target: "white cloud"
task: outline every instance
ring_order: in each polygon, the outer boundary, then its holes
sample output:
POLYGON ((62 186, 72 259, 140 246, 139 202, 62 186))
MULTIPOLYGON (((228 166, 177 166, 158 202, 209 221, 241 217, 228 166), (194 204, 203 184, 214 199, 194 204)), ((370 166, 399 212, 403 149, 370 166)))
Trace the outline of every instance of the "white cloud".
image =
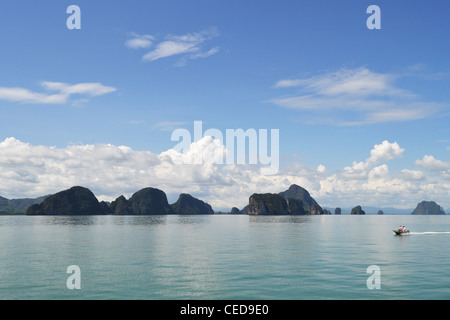
MULTIPOLYGON (((352 166, 348 166, 324 178, 320 181, 320 194, 324 199, 325 203, 331 206, 339 206, 339 203, 346 203, 341 206, 353 206, 357 204, 362 204, 379 207, 386 206, 399 206, 414 207, 421 197, 425 197, 430 194, 425 191, 427 186, 433 185, 438 182, 426 181, 426 177, 423 172, 415 170, 403 169, 399 172, 390 172, 387 162, 391 161, 402 156, 405 150, 396 142, 383 141, 382 143, 374 146, 370 153, 370 156, 364 161, 354 161, 352 166), (418 184, 419 181, 423 182, 423 185, 418 184)), ((437 196, 442 198, 442 193, 437 196)))
POLYGON ((67 98, 65 95, 59 94, 54 94, 52 95, 33 92, 27 89, 21 88, 10 88, 0 87, 0 100, 6 100, 16 102, 32 103, 43 104, 60 104, 65 102, 67 98))
POLYGON ((320 165, 317 167, 317 171, 320 173, 325 173, 326 171, 326 167, 324 165, 320 165))
POLYGON ((135 33, 132 33, 132 38, 127 40, 125 43, 125 46, 131 49, 139 49, 148 48, 152 45, 153 41, 155 38, 153 36, 149 35, 139 35, 135 33))
POLYGON ((196 43, 183 42, 169 41, 165 41, 158 44, 155 50, 149 52, 143 56, 143 61, 152 61, 171 56, 195 51, 199 50, 196 43))
POLYGON ((437 112, 440 108, 439 104, 433 103, 411 103, 408 108, 407 104, 403 106, 397 105, 392 107, 392 109, 385 110, 372 112, 368 113, 364 122, 368 124, 382 123, 394 121, 411 121, 426 118, 437 112))
POLYGON ((424 199, 432 199, 445 207, 450 207, 448 196, 450 189, 448 163, 438 160, 431 156, 426 156, 414 163, 430 170, 445 169, 437 175, 430 176, 419 170, 403 169, 397 172, 391 172, 388 163, 402 156, 405 151, 398 144, 385 141, 373 147, 368 158, 363 161, 354 161, 352 165, 331 173, 323 164, 313 168, 305 166, 297 162, 281 167, 277 175, 269 176, 260 175, 260 167, 255 165, 221 165, 206 161, 202 165, 184 164, 178 163, 193 163, 192 158, 200 153, 219 154, 227 151, 219 140, 205 137, 197 142, 192 143, 188 153, 184 154, 171 149, 158 154, 147 151, 138 151, 126 146, 118 146, 109 144, 79 145, 70 145, 64 148, 29 144, 14 138, 8 138, 0 143, 0 195, 7 198, 35 197, 59 191, 77 185, 88 187, 102 200, 113 200, 123 193, 127 197, 142 188, 151 186, 161 189, 167 193, 170 202, 175 202, 180 193, 190 193, 208 202, 216 209, 236 207, 242 208, 247 204, 249 196, 254 193, 279 192, 285 190, 294 183, 305 187, 322 206, 347 207, 359 204, 380 207, 390 206, 411 208, 424 199))
POLYGON ((205 58, 215 54, 219 52, 219 47, 215 47, 206 52, 202 52, 195 54, 192 55, 188 58, 192 59, 205 58))
POLYGON ((403 169, 396 175, 401 179, 407 180, 409 181, 418 180, 422 180, 425 178, 425 174, 421 171, 415 170, 403 169))
POLYGON ((341 175, 347 178, 356 179, 367 179, 367 170, 371 167, 380 163, 389 161, 402 156, 404 149, 399 146, 397 142, 391 143, 386 140, 379 144, 374 146, 370 153, 370 157, 362 162, 358 162, 354 161, 351 167, 346 167, 342 170, 341 175))
POLYGON ((376 145, 374 147, 370 153, 370 157, 367 161, 371 163, 378 163, 391 160, 397 158, 401 156, 405 150, 399 146, 400 145, 396 142, 392 143, 386 140, 381 143, 382 144, 376 145))
POLYGON ((281 107, 304 111, 320 117, 312 122, 332 123, 346 126, 381 123, 395 121, 410 121, 428 117, 448 106, 435 102, 422 101, 419 96, 410 91, 396 87, 395 81, 401 76, 387 73, 376 73, 364 67, 353 69, 342 69, 336 72, 315 76, 296 79, 284 79, 277 82, 274 88, 293 88, 298 90, 289 96, 274 98, 269 101, 281 107), (332 114, 333 118, 328 118, 332 114))
POLYGON ((47 90, 52 91, 58 91, 64 96, 68 97, 71 95, 78 94, 92 96, 97 96, 107 94, 116 91, 116 89, 112 87, 105 86, 100 83, 82 83, 71 85, 65 83, 44 81, 40 84, 47 90))
MULTIPOLYGON (((178 62, 177 65, 183 65, 186 63, 186 59, 193 59, 206 58, 219 52, 219 47, 212 48, 206 51, 202 51, 204 43, 220 35, 215 27, 198 32, 181 35, 167 35, 163 41, 156 43, 154 49, 144 54, 142 60, 148 62, 170 57, 173 56, 177 56, 181 57, 181 61, 178 62)), ((126 46, 133 49, 146 48, 150 47, 155 39, 155 37, 149 35, 143 36, 138 36, 134 34, 134 38, 127 41, 126 46)))
POLYGON ((441 161, 430 155, 426 155, 420 160, 416 160, 414 164, 417 166, 427 169, 440 171, 450 169, 450 163, 441 161))
POLYGON ((39 84, 47 91, 54 91, 57 93, 43 93, 33 92, 24 88, 10 88, 0 87, 0 99, 16 102, 39 104, 65 104, 71 96, 78 95, 91 97, 103 95, 116 91, 116 88, 105 86, 100 83, 81 83, 72 85, 64 83, 44 81, 39 84))
POLYGON ((393 84, 396 76, 388 74, 379 74, 371 71, 364 67, 354 69, 342 69, 336 72, 318 76, 314 76, 309 78, 288 80, 281 80, 274 87, 301 87, 303 90, 329 96, 346 95, 355 95, 359 96, 376 95, 382 96, 395 95, 402 95, 411 96, 409 92, 395 88, 393 84))

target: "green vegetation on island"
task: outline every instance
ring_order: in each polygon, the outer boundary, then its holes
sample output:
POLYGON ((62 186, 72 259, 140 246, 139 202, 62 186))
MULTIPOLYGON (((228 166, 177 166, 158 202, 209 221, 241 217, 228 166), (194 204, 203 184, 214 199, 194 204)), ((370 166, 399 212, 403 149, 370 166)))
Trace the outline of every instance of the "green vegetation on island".
POLYGON ((291 198, 299 200, 302 202, 305 214, 309 214, 313 215, 324 214, 323 210, 319 204, 311 196, 307 190, 295 184, 294 184, 289 187, 289 189, 285 191, 280 193, 280 195, 287 199, 291 198))
POLYGON ((173 214, 174 212, 168 202, 166 194, 162 191, 158 189, 154 188, 145 188, 133 194, 129 201, 129 207, 132 214, 137 215, 154 215, 169 214, 173 214))
POLYGON ((201 200, 195 198, 188 194, 180 194, 178 201, 171 205, 173 211, 177 214, 215 214, 211 206, 201 200))
POLYGON ((267 194, 254 194, 249 198, 249 202, 248 215, 285 215, 289 214, 288 208, 288 204, 285 198, 278 194, 265 193, 267 194))
POLYGON ((311 197, 308 191, 301 187, 294 184, 287 190, 278 194, 273 194, 269 193, 263 194, 253 194, 249 199, 248 214, 251 215, 319 215, 325 213, 318 203, 311 197))
POLYGON ((106 214, 96 197, 89 189, 81 187, 72 187, 71 189, 63 191, 48 197, 40 204, 35 204, 29 207, 27 211, 27 215, 101 215, 106 214))

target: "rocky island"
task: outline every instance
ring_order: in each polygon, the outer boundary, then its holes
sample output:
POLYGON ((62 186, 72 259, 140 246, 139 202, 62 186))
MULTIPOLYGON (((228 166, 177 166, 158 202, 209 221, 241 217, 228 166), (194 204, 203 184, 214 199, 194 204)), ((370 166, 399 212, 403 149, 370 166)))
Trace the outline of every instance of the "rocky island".
POLYGON ((249 198, 248 213, 250 215, 316 215, 325 213, 319 205, 310 195, 308 191, 301 187, 294 184, 287 190, 278 194, 273 194, 269 193, 263 194, 254 194, 249 198))
POLYGON ((248 215, 285 215, 289 214, 289 210, 287 200, 280 195, 276 194, 265 193, 267 194, 254 194, 250 196, 249 200, 248 215))
POLYGON ((351 215, 364 215, 366 214, 364 210, 361 209, 363 208, 359 205, 355 207, 351 210, 351 215))
POLYGON ((292 198, 290 199, 296 199, 302 201, 303 207, 305 214, 315 215, 324 214, 323 210, 320 205, 316 201, 316 200, 312 198, 307 190, 295 184, 294 184, 289 187, 289 189, 279 194, 286 199, 292 198))
POLYGON ((122 195, 110 204, 111 214, 120 215, 156 215, 173 214, 175 213, 171 206, 169 205, 166 194, 162 191, 158 189, 149 187, 140 190, 132 195, 132 197, 128 200, 122 195))
POLYGON ((188 194, 180 194, 179 199, 173 204, 171 206, 175 214, 215 214, 211 206, 201 200, 195 198, 188 194))
POLYGON ((444 215, 445 213, 444 211, 436 202, 432 201, 422 201, 422 202, 418 204, 414 211, 411 213, 414 215, 444 215))
POLYGON ((102 206, 94 195, 89 189, 81 187, 72 187, 71 189, 63 191, 48 197, 40 204, 34 204, 27 209, 27 215, 99 215, 108 214, 104 210, 102 206))

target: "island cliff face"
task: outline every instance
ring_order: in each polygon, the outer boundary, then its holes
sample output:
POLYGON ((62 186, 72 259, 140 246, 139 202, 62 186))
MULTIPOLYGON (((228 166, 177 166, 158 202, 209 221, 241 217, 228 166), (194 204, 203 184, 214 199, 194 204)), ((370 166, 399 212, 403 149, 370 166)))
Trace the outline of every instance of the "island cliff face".
POLYGON ((215 214, 211 206, 201 200, 195 198, 188 194, 180 194, 178 201, 171 205, 172 210, 177 214, 215 214))
POLYGON ((121 196, 111 203, 111 208, 112 214, 121 215, 156 215, 173 214, 175 213, 172 208, 168 203, 166 194, 161 190, 154 188, 144 188, 133 194, 129 200, 126 200, 124 196, 121 196))
POLYGON ((121 196, 111 203, 110 208, 111 214, 120 215, 155 215, 178 214, 214 214, 212 207, 208 204, 187 194, 181 194, 175 204, 169 205, 166 194, 161 190, 153 188, 146 188, 137 192, 128 200, 123 196, 121 196))
POLYGON ((249 199, 248 214, 252 215, 317 215, 325 213, 320 206, 310 195, 305 189, 297 185, 291 185, 291 187, 286 191, 276 194, 267 193, 265 194, 253 194, 249 199))
POLYGON ((418 204, 414 211, 411 213, 414 215, 444 215, 445 213, 443 210, 436 202, 432 201, 422 201, 422 202, 418 204))
POLYGON ((111 214, 122 215, 131 215, 132 213, 132 209, 131 209, 129 204, 125 197, 121 194, 116 200, 111 203, 110 208, 111 214))
POLYGON ((48 197, 40 204, 34 204, 27 209, 27 215, 101 215, 106 214, 94 194, 88 189, 81 187, 72 187, 72 188, 58 193, 48 197))
POLYGON ((265 193, 267 194, 253 194, 249 199, 248 215, 288 215, 288 204, 286 200, 281 195, 275 194, 265 193))
POLYGON ((288 213, 292 215, 305 215, 306 213, 305 209, 304 211, 304 206, 302 201, 298 199, 292 198, 287 198, 286 200, 288 207, 288 213))
POLYGON ((289 189, 279 194, 286 199, 291 198, 296 199, 301 201, 303 205, 303 208, 306 214, 316 215, 319 214, 323 214, 323 210, 317 202, 312 198, 307 190, 295 184, 294 184, 289 187, 289 189))

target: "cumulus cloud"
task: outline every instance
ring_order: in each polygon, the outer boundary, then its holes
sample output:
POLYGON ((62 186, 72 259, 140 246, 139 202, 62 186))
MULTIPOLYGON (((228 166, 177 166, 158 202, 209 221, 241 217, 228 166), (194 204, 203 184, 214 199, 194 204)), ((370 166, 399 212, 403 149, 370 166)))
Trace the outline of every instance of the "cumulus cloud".
POLYGON ((430 155, 425 155, 423 158, 415 161, 415 165, 426 169, 435 170, 440 171, 450 169, 450 163, 441 161, 430 155))
POLYGON ((282 166, 277 175, 265 176, 260 174, 260 165, 219 164, 221 161, 205 161, 197 165, 193 160, 197 155, 220 155, 227 150, 220 140, 205 136, 197 142, 193 142, 188 152, 183 153, 172 149, 156 154, 149 151, 138 151, 126 146, 119 146, 108 144, 90 144, 70 145, 64 148, 30 144, 10 137, 0 143, 0 195, 9 198, 35 197, 60 191, 75 185, 87 186, 102 200, 113 200, 122 194, 127 197, 142 188, 149 186, 159 188, 166 192, 170 202, 175 202, 180 193, 189 193, 208 202, 216 209, 236 207, 242 208, 247 204, 249 196, 254 193, 279 192, 285 190, 293 183, 305 187, 321 205, 334 207, 339 206, 344 207, 357 205, 411 207, 425 199, 433 199, 443 206, 449 207, 448 196, 450 189, 449 163, 427 156, 413 164, 427 170, 441 170, 438 175, 430 176, 421 170, 403 169, 391 172, 389 162, 401 157, 405 150, 395 142, 384 141, 372 147, 366 160, 353 162, 352 165, 331 173, 322 163, 316 167, 308 167, 296 162, 282 166))
POLYGON ((376 73, 364 67, 353 69, 342 69, 338 71, 321 75, 296 79, 283 79, 278 81, 274 87, 280 89, 290 88, 297 90, 287 96, 278 97, 269 101, 278 106, 310 113, 311 122, 319 122, 345 126, 382 123, 394 121, 410 121, 428 117, 449 106, 432 101, 424 101, 416 94, 408 90, 399 88, 395 83, 401 76, 387 73, 376 73), (332 114, 333 118, 326 117, 332 114))
POLYGON ((367 161, 373 163, 379 163, 384 161, 388 161, 399 157, 402 155, 405 150, 399 146, 400 145, 396 142, 392 143, 386 140, 381 143, 381 144, 373 146, 375 147, 370 151, 370 156, 367 161))
MULTIPOLYGON (((176 65, 184 65, 187 59, 196 59, 209 57, 219 52, 219 47, 214 47, 206 51, 203 51, 203 47, 206 42, 218 36, 219 34, 216 28, 209 28, 199 32, 189 33, 182 35, 166 35, 162 41, 157 42, 152 50, 143 55, 142 60, 146 62, 149 62, 173 56, 178 56, 181 58, 176 65)), ((134 34, 133 38, 126 41, 125 45, 130 48, 135 49, 151 47, 155 39, 152 35, 141 36, 134 34)))
POLYGON ((425 175, 424 172, 417 170, 403 169, 398 173, 396 174, 398 178, 410 181, 417 180, 417 181, 425 179, 425 175))
POLYGON ((416 160, 414 164, 419 167, 421 167, 427 170, 429 170, 440 178, 444 179, 445 181, 449 181, 450 179, 450 162, 441 161, 441 160, 435 158, 434 156, 430 155, 426 155, 421 159, 416 160))
POLYGON ((448 191, 449 184, 440 179, 436 180, 426 176, 424 172, 418 170, 402 169, 398 172, 390 172, 388 162, 393 160, 402 156, 405 150, 396 142, 383 141, 381 144, 375 145, 372 149, 368 158, 364 161, 354 161, 352 165, 345 168, 323 178, 320 182, 319 195, 332 206, 335 203, 345 202, 349 205, 355 205, 358 203, 367 205, 380 207, 385 206, 393 206, 410 208, 420 201, 431 198, 438 199, 442 201, 446 201, 444 189, 448 191))
POLYGON ((350 166, 346 167, 342 170, 341 175, 344 177, 355 179, 367 179, 367 170, 374 165, 384 162, 386 162, 399 157, 403 154, 404 150, 405 149, 401 148, 397 142, 391 143, 386 140, 379 144, 374 146, 370 153, 370 157, 364 161, 360 162, 354 161, 351 167, 350 166))
POLYGON ((117 89, 113 87, 106 86, 100 83, 80 83, 72 85, 60 82, 43 81, 39 84, 48 92, 43 93, 35 92, 25 88, 13 87, 14 88, 0 87, 0 99, 16 102, 39 104, 63 104, 67 102, 72 95, 79 95, 85 97, 93 97, 115 92, 117 89), (54 93, 48 93, 50 92, 56 92, 54 93))

